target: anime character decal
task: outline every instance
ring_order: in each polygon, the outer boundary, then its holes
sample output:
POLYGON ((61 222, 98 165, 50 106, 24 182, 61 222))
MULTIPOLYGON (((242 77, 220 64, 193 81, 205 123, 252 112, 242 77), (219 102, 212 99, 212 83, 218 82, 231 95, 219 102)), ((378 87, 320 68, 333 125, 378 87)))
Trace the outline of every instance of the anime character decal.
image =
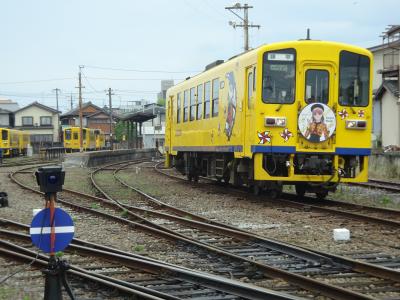
POLYGON ((234 74, 233 72, 226 73, 226 77, 228 81, 228 89, 229 87, 226 112, 225 133, 229 141, 231 137, 235 121, 236 113, 237 95, 236 88, 236 84, 234 74))
POLYGON ((311 142, 316 143, 323 142, 327 140, 331 137, 335 130, 336 126, 336 120, 335 115, 331 109, 326 105, 322 103, 312 103, 303 108, 299 116, 298 123, 299 129, 304 138, 311 142))

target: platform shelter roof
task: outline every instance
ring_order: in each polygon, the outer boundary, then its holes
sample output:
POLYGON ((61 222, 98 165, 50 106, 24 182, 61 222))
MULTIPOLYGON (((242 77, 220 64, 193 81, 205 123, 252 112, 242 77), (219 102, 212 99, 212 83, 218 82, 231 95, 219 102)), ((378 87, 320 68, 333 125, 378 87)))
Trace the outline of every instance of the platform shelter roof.
POLYGON ((126 113, 120 116, 120 120, 133 122, 142 123, 155 118, 157 115, 161 114, 165 114, 165 107, 157 105, 149 105, 140 110, 135 111, 126 113))

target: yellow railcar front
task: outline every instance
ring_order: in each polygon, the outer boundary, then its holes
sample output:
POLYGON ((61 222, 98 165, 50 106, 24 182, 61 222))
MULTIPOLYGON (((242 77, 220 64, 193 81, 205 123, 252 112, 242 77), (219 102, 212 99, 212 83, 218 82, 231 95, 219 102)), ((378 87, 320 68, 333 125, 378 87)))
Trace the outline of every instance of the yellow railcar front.
MULTIPOLYGON (((80 151, 80 127, 68 127, 63 130, 64 142, 64 147, 67 152, 75 152, 80 151)), ((95 129, 86 128, 82 128, 82 137, 83 151, 90 151, 96 149, 96 138, 95 129)))
POLYGON ((368 50, 340 43, 306 40, 265 45, 218 65, 168 90, 166 138, 167 164, 173 164, 190 178, 196 179, 199 175, 213 176, 237 184, 246 184, 254 187, 255 192, 265 189, 279 193, 283 184, 295 184, 297 193, 301 195, 307 191, 314 192, 320 197, 326 196, 327 192, 335 190, 337 182, 367 181, 368 157, 371 151, 372 105, 371 97, 372 77, 372 55, 368 50))
POLYGON ((101 150, 105 148, 105 140, 104 133, 99 129, 95 129, 96 148, 96 150, 101 150))
POLYGON ((12 129, 4 128, 0 128, 1 133, 1 137, 0 148, 2 149, 3 153, 4 156, 8 156, 10 157, 19 155, 20 151, 19 135, 20 131, 12 129))

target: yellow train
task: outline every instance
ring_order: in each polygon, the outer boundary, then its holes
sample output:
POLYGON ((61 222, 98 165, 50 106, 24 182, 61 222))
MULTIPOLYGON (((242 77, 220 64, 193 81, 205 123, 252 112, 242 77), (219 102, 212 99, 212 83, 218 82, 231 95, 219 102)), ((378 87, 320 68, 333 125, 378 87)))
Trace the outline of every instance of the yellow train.
POLYGON ((299 196, 307 192, 315 192, 318 198, 324 198, 329 192, 335 190, 338 182, 367 182, 368 168, 368 157, 371 152, 372 104, 372 55, 368 50, 346 44, 322 41, 300 40, 265 45, 232 58, 225 62, 219 61, 207 66, 205 71, 167 90, 166 156, 166 166, 175 166, 190 179, 197 180, 199 175, 213 177, 237 185, 246 185, 253 188, 255 194, 267 189, 271 196, 278 196, 285 184, 294 185, 299 196))
POLYGON ((19 130, 4 128, 0 128, 0 149, 2 149, 3 155, 10 157, 17 156, 21 154, 26 156, 28 146, 30 143, 30 136, 27 132, 19 130))
MULTIPOLYGON (((83 144, 83 150, 86 151, 100 150, 105 148, 105 140, 104 133, 99 129, 82 128, 83 144)), ((80 151, 80 127, 67 127, 63 129, 63 139, 64 147, 67 152, 73 152, 80 151)))

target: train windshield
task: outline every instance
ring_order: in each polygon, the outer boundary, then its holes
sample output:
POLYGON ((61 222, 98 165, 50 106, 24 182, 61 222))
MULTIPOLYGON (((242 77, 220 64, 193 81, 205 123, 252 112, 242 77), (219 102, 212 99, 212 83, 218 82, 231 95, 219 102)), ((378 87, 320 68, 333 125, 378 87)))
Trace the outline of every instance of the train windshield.
POLYGON ((340 54, 339 89, 339 104, 346 106, 367 106, 369 101, 370 70, 370 59, 366 56, 346 51, 342 51, 340 54))
POLYGON ((295 76, 296 54, 295 49, 286 49, 282 50, 272 51, 264 53, 263 58, 263 69, 262 92, 262 98, 264 103, 288 104, 294 102, 295 92, 295 76))
POLYGON ((72 130, 69 129, 65 130, 65 138, 64 136, 65 140, 70 140, 71 138, 71 131, 72 130))

